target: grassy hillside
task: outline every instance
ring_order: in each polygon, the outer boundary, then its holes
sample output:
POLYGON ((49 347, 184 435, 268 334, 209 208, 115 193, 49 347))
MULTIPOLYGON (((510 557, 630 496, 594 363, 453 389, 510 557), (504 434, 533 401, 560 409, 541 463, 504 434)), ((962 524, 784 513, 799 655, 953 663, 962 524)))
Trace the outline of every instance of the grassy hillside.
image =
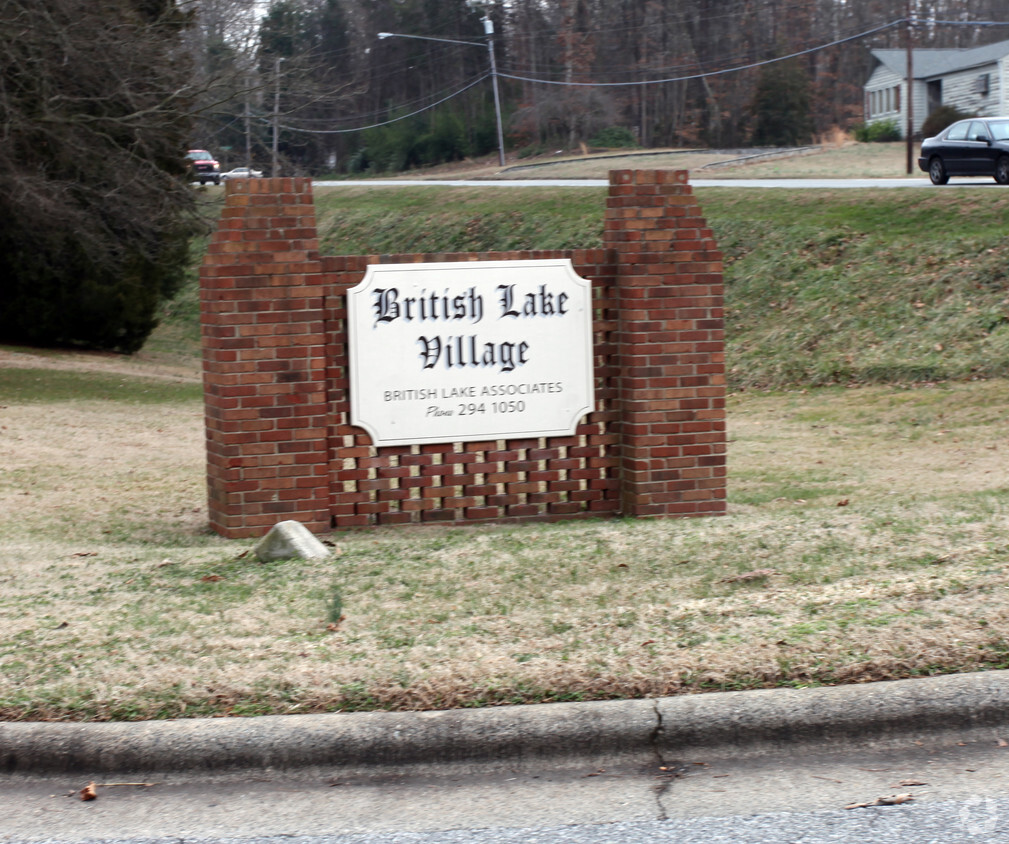
MULTIPOLYGON (((701 188, 696 191, 726 261, 727 357, 733 389, 838 383, 913 382, 1009 375, 1009 251, 1005 232, 1009 209, 1009 193, 988 186, 966 190, 850 190, 820 191, 701 188)), ((334 188, 317 192, 317 209, 322 251, 331 254, 600 246, 605 189, 423 188, 404 189, 334 188)))
POLYGON ((728 353, 733 382, 738 386, 943 380, 1006 374, 1009 369, 1009 297, 1005 224, 1009 198, 1000 191, 965 192, 875 191, 807 193, 754 192, 739 196, 722 190, 704 203, 727 261, 728 353))

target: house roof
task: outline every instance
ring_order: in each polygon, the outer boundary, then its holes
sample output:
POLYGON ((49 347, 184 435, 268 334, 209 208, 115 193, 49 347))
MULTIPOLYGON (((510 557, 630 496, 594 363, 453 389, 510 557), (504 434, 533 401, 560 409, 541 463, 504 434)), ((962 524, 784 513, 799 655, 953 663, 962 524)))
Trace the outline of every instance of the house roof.
MULTIPOLYGON (((913 50, 913 74, 916 79, 932 78, 989 64, 994 64, 1009 54, 1009 39, 975 48, 958 49, 917 48, 913 50)), ((887 68, 903 78, 906 73, 906 49, 873 49, 871 54, 887 68)))

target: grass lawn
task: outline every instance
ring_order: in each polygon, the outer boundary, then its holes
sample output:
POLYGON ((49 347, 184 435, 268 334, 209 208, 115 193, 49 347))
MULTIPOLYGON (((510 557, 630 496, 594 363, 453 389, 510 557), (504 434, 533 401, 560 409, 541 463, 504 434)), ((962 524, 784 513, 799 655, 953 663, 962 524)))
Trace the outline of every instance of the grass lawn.
MULTIPOLYGON (((1009 394, 1004 234, 1003 191, 861 191, 814 196, 792 191, 763 195, 705 188, 699 198, 726 256, 729 358, 734 383, 729 405, 729 514, 722 518, 395 529, 334 534, 332 561, 259 564, 250 556, 251 542, 224 541, 206 530, 203 437, 193 287, 174 303, 145 351, 133 358, 0 348, 0 719, 115 719, 367 709, 452 707, 862 681, 1009 666, 1009 608, 1004 601, 1009 544, 1009 394)), ((601 191, 568 189, 558 198, 521 191, 455 193, 451 209, 428 188, 396 193, 339 188, 318 195, 318 214, 327 251, 509 248, 510 238, 551 248, 601 232, 601 191)))

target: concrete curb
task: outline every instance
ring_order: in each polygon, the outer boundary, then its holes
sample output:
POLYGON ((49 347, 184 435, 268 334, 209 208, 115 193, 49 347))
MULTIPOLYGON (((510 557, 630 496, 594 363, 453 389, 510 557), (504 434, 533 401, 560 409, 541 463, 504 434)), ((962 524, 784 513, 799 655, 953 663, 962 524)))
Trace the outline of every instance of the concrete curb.
POLYGON ((314 767, 375 773, 423 764, 475 765, 501 762, 518 767, 542 762, 591 764, 618 759, 668 760, 702 752, 711 757, 751 755, 812 744, 882 743, 1004 727, 1009 740, 1009 670, 816 689, 783 689, 705 694, 645 700, 552 704, 428 712, 383 712, 206 719, 125 723, 0 723, 0 772, 25 776, 73 773, 171 772, 199 776, 253 769, 280 771, 314 767))

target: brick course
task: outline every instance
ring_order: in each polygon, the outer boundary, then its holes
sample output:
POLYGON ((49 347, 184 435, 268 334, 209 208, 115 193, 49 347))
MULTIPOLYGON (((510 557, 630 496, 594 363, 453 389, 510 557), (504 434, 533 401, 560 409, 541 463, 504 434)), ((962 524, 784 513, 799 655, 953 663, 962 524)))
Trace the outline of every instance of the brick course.
POLYGON ((314 531, 377 525, 540 520, 618 515, 638 517, 712 515, 725 511, 725 410, 721 258, 683 171, 616 171, 611 173, 602 249, 381 256, 319 256, 309 179, 267 179, 227 182, 225 209, 201 270, 208 492, 211 528, 230 538, 258 536, 283 519, 297 519, 314 531), (345 292, 361 280, 369 263, 535 259, 569 257, 577 273, 593 281, 595 409, 582 420, 573 436, 502 441, 373 447, 367 433, 350 425, 345 292))

